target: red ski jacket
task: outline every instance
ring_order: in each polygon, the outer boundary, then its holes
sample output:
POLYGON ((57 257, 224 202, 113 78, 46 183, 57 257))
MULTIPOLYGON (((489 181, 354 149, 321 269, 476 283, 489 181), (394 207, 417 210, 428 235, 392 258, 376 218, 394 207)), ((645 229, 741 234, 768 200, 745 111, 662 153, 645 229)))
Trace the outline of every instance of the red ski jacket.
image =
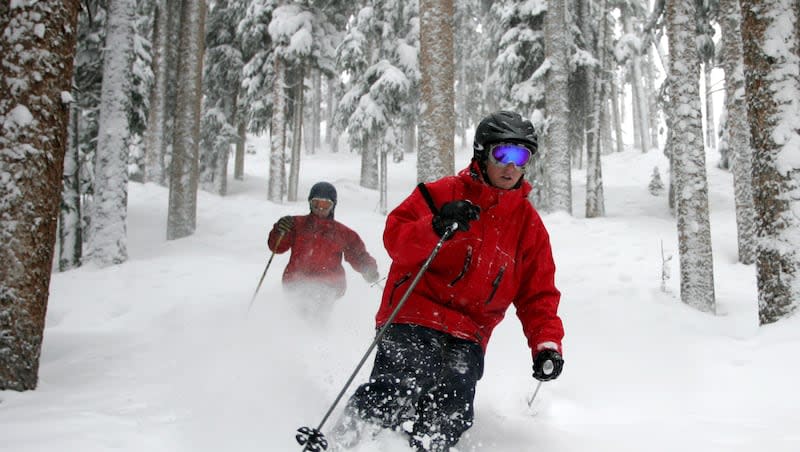
POLYGON ((303 216, 294 216, 294 228, 285 235, 278 244, 279 233, 274 226, 269 235, 268 248, 278 254, 291 250, 290 258, 282 277, 283 284, 305 281, 311 281, 324 284, 335 290, 336 298, 340 298, 345 293, 346 287, 345 271, 342 265, 342 257, 358 272, 364 274, 370 271, 377 272, 376 260, 367 252, 363 242, 357 233, 334 219, 322 218, 310 214, 303 216))
MULTIPOLYGON (((528 181, 523 181, 519 189, 505 190, 494 188, 483 181, 476 162, 456 175, 425 184, 437 208, 450 201, 466 199, 480 207, 480 219, 471 222, 469 231, 455 233, 442 247, 399 312, 393 323, 420 325, 442 331, 456 337, 477 342, 485 349, 494 328, 502 320, 509 305, 514 304, 533 355, 545 347, 562 352, 563 324, 557 313, 560 295, 554 283, 555 268, 548 235, 540 217, 526 197, 532 189, 528 181)), ((418 188, 417 189, 388 215, 383 239, 386 250, 393 261, 387 279, 380 308, 376 316, 378 328, 385 323, 440 238, 432 228, 433 213, 418 188)))

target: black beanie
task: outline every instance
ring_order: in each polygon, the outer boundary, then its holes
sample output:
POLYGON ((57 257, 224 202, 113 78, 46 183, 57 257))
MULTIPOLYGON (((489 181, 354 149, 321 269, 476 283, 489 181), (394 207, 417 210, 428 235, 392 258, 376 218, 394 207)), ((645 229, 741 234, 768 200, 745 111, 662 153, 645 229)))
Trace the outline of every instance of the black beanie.
POLYGON ((318 182, 312 186, 309 195, 308 199, 309 201, 314 198, 328 199, 332 201, 335 205, 337 202, 337 193, 335 187, 331 184, 327 182, 318 182))
POLYGON ((328 217, 328 218, 333 219, 336 205, 337 203, 337 193, 335 187, 331 184, 327 182, 319 182, 313 185, 309 193, 308 199, 309 203, 313 198, 327 199, 333 201, 333 206, 328 217))

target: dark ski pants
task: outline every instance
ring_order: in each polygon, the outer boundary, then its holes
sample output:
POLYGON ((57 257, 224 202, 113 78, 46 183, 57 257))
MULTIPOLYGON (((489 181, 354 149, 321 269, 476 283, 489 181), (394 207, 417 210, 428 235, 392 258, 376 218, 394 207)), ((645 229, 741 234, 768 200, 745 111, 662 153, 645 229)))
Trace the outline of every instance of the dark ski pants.
POLYGON ((364 420, 379 424, 385 428, 402 429, 411 435, 411 445, 421 450, 446 451, 457 442, 463 432, 472 426, 474 414, 473 405, 476 384, 483 374, 484 354, 479 344, 457 338, 436 330, 416 325, 395 324, 390 326, 378 346, 373 369, 369 382, 361 385, 349 401, 349 408, 364 420))

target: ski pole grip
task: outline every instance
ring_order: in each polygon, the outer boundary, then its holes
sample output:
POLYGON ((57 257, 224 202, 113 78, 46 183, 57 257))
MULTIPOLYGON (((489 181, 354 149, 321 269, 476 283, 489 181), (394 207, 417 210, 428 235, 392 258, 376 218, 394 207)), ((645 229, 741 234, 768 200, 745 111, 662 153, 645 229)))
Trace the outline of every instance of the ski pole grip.
POLYGON ((551 375, 554 370, 554 365, 552 360, 547 360, 543 365, 542 370, 545 375, 551 375))

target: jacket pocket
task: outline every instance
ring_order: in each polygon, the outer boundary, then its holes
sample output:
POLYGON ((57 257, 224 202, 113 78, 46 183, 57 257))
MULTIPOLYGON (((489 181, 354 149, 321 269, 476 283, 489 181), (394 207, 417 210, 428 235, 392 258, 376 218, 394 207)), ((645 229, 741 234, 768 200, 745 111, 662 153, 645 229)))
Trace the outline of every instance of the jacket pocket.
POLYGON ((471 263, 473 250, 471 246, 467 247, 467 251, 462 268, 461 272, 447 285, 452 288, 456 283, 464 277, 471 263))
POLYGON ((505 266, 502 266, 499 271, 492 283, 492 289, 490 294, 488 298, 485 303, 486 306, 491 302, 496 293, 501 282, 505 271, 505 266))
POLYGON ((403 285, 411 277, 411 273, 407 273, 397 280, 393 285, 391 294, 390 294, 388 306, 390 307, 393 305, 395 298, 395 293, 399 287, 403 285))

